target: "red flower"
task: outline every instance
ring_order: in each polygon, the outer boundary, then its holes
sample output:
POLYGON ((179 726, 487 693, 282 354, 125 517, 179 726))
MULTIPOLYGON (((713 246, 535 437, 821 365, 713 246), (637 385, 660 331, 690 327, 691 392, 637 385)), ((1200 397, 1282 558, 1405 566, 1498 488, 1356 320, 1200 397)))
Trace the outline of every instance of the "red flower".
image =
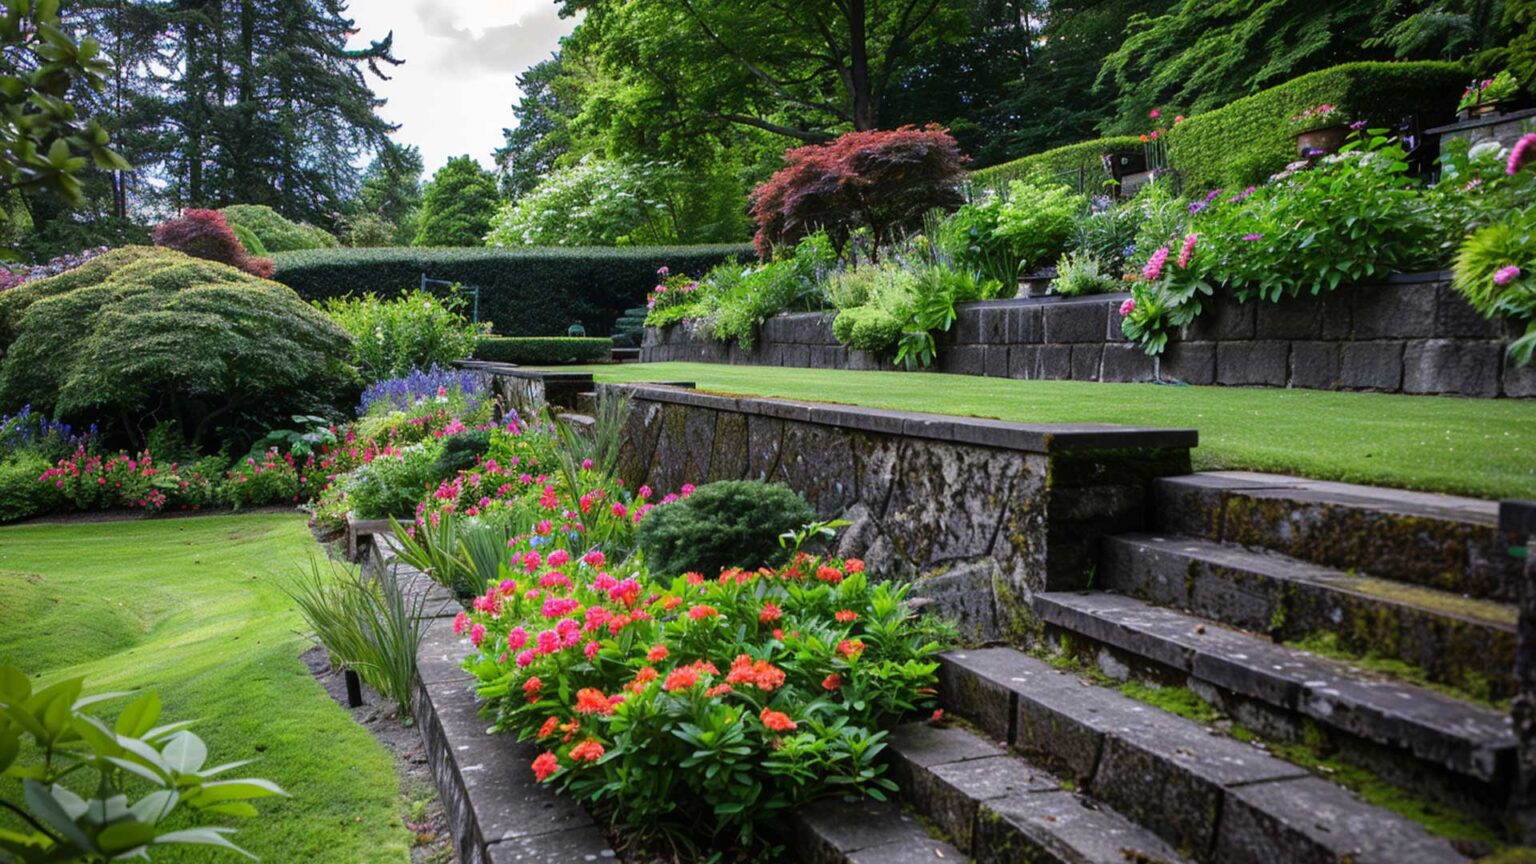
POLYGON ((678 667, 669 673, 663 685, 663 689, 668 692, 674 692, 691 688, 699 682, 699 671, 692 667, 678 667))
POLYGON ((646 666, 640 668, 636 673, 633 680, 626 688, 631 692, 637 693, 644 689, 646 685, 658 678, 660 674, 652 667, 646 666))
POLYGON ((851 610, 844 609, 835 613, 834 617, 837 622, 842 623, 850 623, 858 619, 859 615, 851 610))
POLYGON ((698 620, 711 617, 718 617, 719 613, 714 607, 707 605, 702 604, 692 606, 688 611, 688 617, 693 620, 698 620))
POLYGON ((542 686, 542 680, 537 676, 533 676, 527 680, 523 686, 524 692, 530 702, 536 701, 542 686))
POLYGON ((734 661, 727 675, 726 682, 730 684, 748 684, 766 691, 770 691, 784 685, 785 673, 764 660, 754 661, 747 655, 740 655, 734 661))
POLYGON ((850 640, 844 640, 838 644, 837 651, 849 659, 855 659, 861 654, 865 647, 864 643, 861 640, 854 639, 850 640))
POLYGON ((847 574, 856 574, 865 571, 865 561, 855 558, 849 558, 844 563, 844 569, 847 574))
POLYGON ((797 729, 797 724, 789 718, 789 716, 783 713, 764 708, 760 715, 760 719, 764 726, 770 730, 780 732, 791 731, 797 729))
POLYGON ((542 782, 559 770, 558 760, 554 753, 546 752, 536 757, 532 764, 532 769, 535 774, 537 781, 542 782))
POLYGON ((722 683, 706 690, 706 696, 713 698, 726 695, 735 691, 730 683, 722 683))
POLYGON ((559 718, 551 715, 543 724, 538 733, 538 737, 542 739, 554 735, 559 728, 559 718))
POLYGON ((771 623, 778 620, 782 617, 782 610, 774 603, 770 601, 764 603, 759 616, 761 622, 766 623, 771 623))
POLYGON ((648 662, 660 662, 668 658, 670 652, 665 645, 656 645, 649 650, 647 656, 648 662))
POLYGON ((601 758, 605 752, 603 745, 594 739, 589 739, 573 747, 570 752, 570 757, 577 762, 585 761, 594 762, 601 758))
POLYGON ((609 715, 613 714, 613 708, 607 696, 595 688, 583 688, 577 692, 575 710, 579 713, 609 715))
POLYGON ((818 567, 816 575, 818 580, 832 584, 838 584, 843 580, 844 574, 839 570, 833 567, 823 565, 818 567))
POLYGON ((843 684, 840 674, 834 673, 825 677, 822 682, 822 687, 828 691, 834 691, 840 688, 843 684))
POLYGON ((937 725, 943 721, 944 717, 944 713, 943 709, 935 709, 932 714, 929 720, 930 724, 937 725))

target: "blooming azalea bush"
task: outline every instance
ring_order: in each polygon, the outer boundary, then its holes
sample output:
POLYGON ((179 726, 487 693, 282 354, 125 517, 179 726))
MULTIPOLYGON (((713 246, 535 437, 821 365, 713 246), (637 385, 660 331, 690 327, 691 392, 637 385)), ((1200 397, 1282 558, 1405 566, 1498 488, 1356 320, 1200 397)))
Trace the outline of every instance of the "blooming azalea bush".
POLYGON ((578 555, 558 548, 541 558, 531 536, 513 546, 514 561, 536 560, 488 588, 453 625, 480 650, 466 661, 496 729, 536 743, 541 751, 529 768, 540 781, 554 782, 640 832, 664 835, 674 843, 718 849, 769 844, 777 819, 801 804, 835 794, 884 795, 894 789, 878 762, 886 727, 901 715, 927 706, 934 694, 941 628, 915 616, 905 603, 906 588, 887 583, 871 584, 860 561, 820 558, 800 552, 784 567, 660 576, 639 567, 613 565, 598 548, 578 555))

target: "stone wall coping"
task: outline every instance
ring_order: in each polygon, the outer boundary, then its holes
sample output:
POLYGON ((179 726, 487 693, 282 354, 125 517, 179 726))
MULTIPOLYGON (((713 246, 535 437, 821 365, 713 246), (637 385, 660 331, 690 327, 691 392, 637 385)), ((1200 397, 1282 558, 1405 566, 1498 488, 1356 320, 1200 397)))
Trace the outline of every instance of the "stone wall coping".
POLYGON ((1500 530, 1508 535, 1522 539, 1536 537, 1536 500, 1510 500, 1499 503, 1499 518, 1500 530))
POLYGON ((1522 120, 1527 118, 1536 117, 1536 108, 1474 118, 1432 128, 1425 130, 1425 134, 1443 135, 1449 133, 1522 120))
POLYGON ((748 396, 736 396, 651 384, 604 384, 628 391, 634 398, 878 433, 1036 453, 1107 450, 1192 448, 1198 445, 1198 431, 1194 429, 1131 427, 1108 424, 1028 424, 992 419, 883 409, 837 404, 748 396))
POLYGON ((473 360, 462 360, 455 363, 460 368, 514 378, 540 380, 550 383, 565 384, 591 384, 594 376, 587 372, 568 372, 530 369, 513 364, 473 360))

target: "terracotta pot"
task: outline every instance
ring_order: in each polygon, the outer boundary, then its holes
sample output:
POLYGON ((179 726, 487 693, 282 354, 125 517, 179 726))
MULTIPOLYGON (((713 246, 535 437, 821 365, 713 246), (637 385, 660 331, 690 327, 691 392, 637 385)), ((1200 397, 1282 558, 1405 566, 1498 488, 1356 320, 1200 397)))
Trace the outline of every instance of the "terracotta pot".
POLYGON ((1298 133, 1296 137, 1298 155, 1305 158, 1336 153, 1344 144, 1350 131, 1348 126, 1341 124, 1298 133))
POLYGON ((1506 100, 1480 103, 1467 109, 1468 119, 1483 117, 1504 112, 1510 103, 1506 100))

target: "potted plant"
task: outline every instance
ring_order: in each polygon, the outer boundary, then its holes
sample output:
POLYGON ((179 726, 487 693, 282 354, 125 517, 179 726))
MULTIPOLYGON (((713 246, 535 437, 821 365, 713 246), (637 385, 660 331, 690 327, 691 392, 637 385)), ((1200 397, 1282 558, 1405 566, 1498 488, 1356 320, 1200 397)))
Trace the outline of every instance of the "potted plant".
POLYGON ((1519 83, 1508 70, 1504 70, 1490 78, 1472 82, 1465 90, 1458 104, 1458 111, 1464 120, 1496 113, 1501 113, 1513 104, 1518 98, 1520 91, 1519 83))
POLYGON ((1338 152, 1348 138, 1349 128, 1344 122, 1339 107, 1325 103, 1302 111, 1290 118, 1290 122, 1295 131, 1298 156, 1309 159, 1338 152))

